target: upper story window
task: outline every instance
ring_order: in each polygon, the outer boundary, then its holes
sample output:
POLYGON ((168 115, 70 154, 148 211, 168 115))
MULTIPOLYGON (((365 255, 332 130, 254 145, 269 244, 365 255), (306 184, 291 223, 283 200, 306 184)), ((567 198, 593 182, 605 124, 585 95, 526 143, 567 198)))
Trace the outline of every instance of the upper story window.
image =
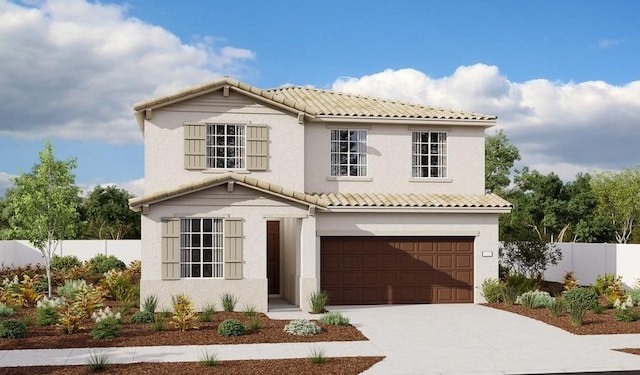
POLYGON ((412 132, 412 177, 417 178, 447 178, 447 132, 412 132))
POLYGON ((206 168, 231 169, 245 169, 245 157, 246 153, 245 148, 245 125, 239 124, 206 124, 206 168))
POLYGON ((224 234, 223 229, 223 219, 217 218, 184 218, 180 220, 180 278, 222 278, 224 266, 223 259, 224 234))
POLYGON ((331 129, 331 176, 367 176, 367 130, 331 129))

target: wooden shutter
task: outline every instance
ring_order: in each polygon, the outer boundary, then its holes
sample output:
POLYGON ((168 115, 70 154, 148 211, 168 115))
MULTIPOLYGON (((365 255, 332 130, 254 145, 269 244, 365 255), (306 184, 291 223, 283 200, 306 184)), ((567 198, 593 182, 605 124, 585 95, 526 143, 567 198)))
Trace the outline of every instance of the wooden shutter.
POLYGON ((184 123, 184 167, 188 170, 201 170, 206 169, 206 160, 205 156, 206 148, 206 125, 202 123, 184 123))
POLYGON ((242 252, 243 232, 242 227, 243 223, 241 218, 226 218, 224 221, 224 278, 226 279, 233 280, 242 279, 242 252))
POLYGON ((268 152, 268 125, 259 125, 253 124, 246 126, 246 166, 247 170, 267 170, 268 152))
POLYGON ((162 265, 161 276, 163 280, 175 280, 180 279, 180 242, 179 238, 180 232, 180 219, 176 218, 163 220, 161 224, 162 228, 161 259, 162 265))

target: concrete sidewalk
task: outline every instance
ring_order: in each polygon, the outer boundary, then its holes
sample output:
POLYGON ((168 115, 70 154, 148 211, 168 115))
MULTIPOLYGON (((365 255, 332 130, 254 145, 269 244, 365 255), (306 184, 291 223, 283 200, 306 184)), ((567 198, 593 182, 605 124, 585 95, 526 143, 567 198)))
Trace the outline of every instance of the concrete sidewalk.
MULTIPOLYGON (((220 360, 297 358, 307 358, 313 348, 323 349, 327 357, 352 356, 387 356, 384 360, 373 366, 365 374, 405 375, 416 374, 529 374, 634 370, 640 372, 640 356, 617 352, 610 349, 630 347, 640 348, 640 334, 577 336, 528 318, 478 305, 398 305, 392 306, 343 306, 330 309, 342 312, 370 341, 270 344, 179 346, 50 350, 0 350, 0 366, 86 364, 93 352, 107 355, 111 363, 148 362, 199 361, 206 352, 215 353, 220 360)), ((273 319, 319 318, 306 313, 291 311, 267 314, 273 319)))

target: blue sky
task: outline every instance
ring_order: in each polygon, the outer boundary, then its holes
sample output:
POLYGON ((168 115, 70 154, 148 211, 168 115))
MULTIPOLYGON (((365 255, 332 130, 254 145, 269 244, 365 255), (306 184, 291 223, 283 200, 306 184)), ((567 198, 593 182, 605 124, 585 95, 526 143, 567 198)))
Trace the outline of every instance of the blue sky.
POLYGON ((637 25, 640 3, 634 0, 604 1, 415 1, 335 0, 313 1, 117 1, 87 2, 83 0, 21 1, 0 0, 0 147, 0 192, 10 185, 10 177, 31 169, 46 138, 53 140, 58 158, 78 158, 77 183, 85 189, 109 182, 140 194, 144 175, 142 137, 130 110, 134 103, 227 75, 264 89, 288 84, 305 85, 497 115, 500 126, 522 153, 522 164, 545 173, 554 171, 567 181, 580 172, 640 167, 638 120, 640 113, 640 29, 637 25))

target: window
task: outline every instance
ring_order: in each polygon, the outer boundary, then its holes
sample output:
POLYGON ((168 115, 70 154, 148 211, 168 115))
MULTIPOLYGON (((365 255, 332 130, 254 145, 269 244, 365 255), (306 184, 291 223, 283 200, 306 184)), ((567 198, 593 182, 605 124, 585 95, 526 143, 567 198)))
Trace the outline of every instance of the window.
POLYGON ((232 169, 241 169, 245 168, 245 126, 241 124, 206 124, 206 168, 232 169))
POLYGON ((180 220, 180 278, 223 278, 223 245, 224 241, 223 228, 223 219, 209 218, 189 218, 180 220))
POLYGON ((333 129, 331 132, 331 176, 367 176, 367 134, 366 130, 353 130, 333 129))
POLYGON ((447 133, 443 132, 412 132, 412 177, 419 178, 447 178, 447 133))

